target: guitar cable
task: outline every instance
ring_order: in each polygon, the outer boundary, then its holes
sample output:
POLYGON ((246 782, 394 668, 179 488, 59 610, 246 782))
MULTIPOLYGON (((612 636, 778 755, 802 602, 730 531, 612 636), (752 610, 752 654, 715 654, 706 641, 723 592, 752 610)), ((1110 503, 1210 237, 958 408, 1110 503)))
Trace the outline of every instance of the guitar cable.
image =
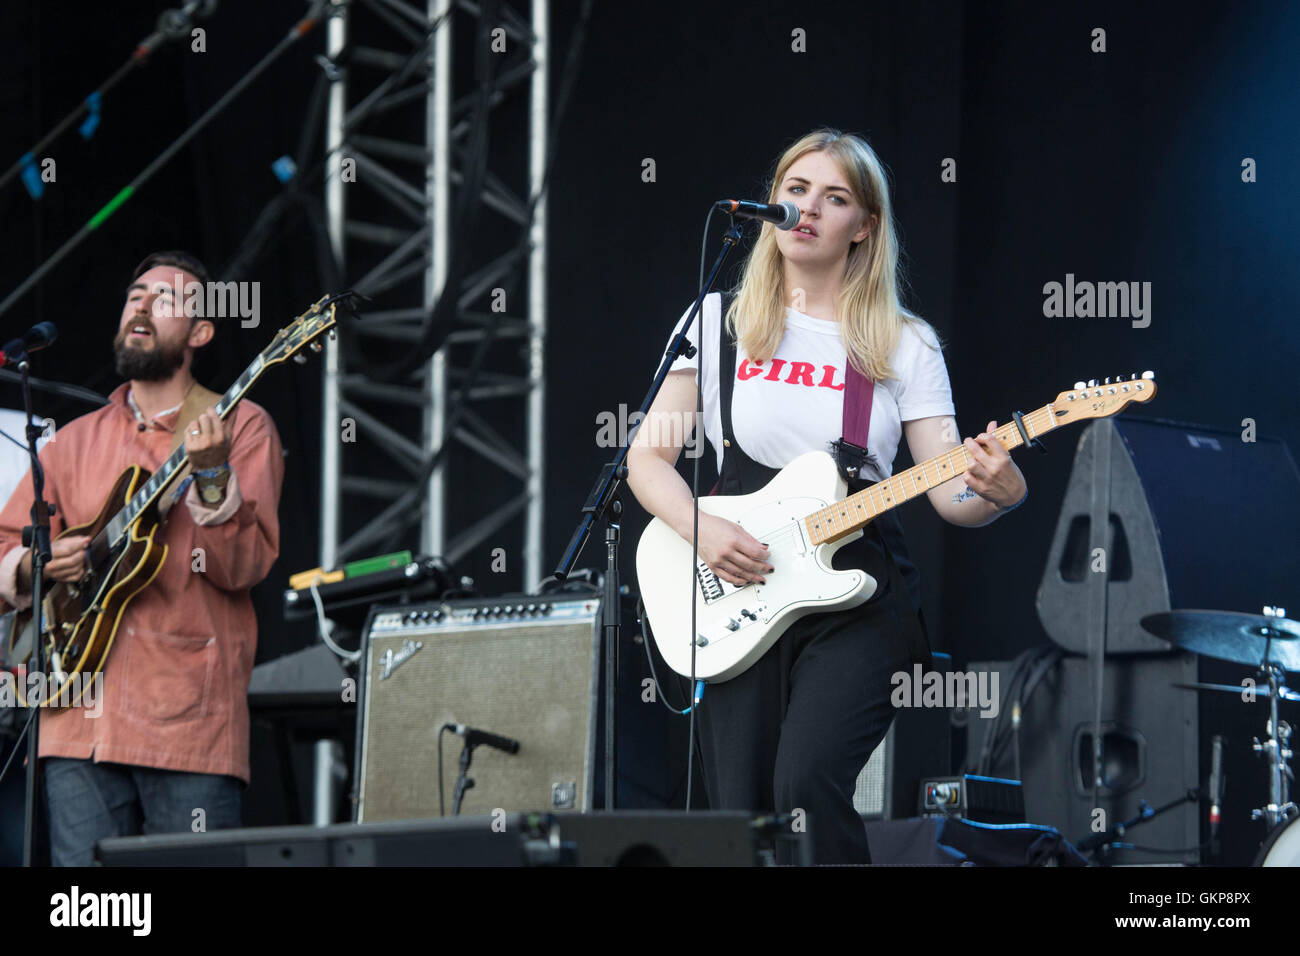
POLYGON ((318 632, 322 640, 335 655, 348 662, 355 662, 361 659, 362 653, 360 649, 353 651, 348 651, 336 643, 332 638, 333 623, 327 620, 318 588, 321 578, 319 574, 312 579, 310 590, 315 607, 318 625, 318 632))
MULTIPOLYGON (((28 732, 32 721, 35 717, 38 708, 28 707, 31 713, 22 728, 17 734, 10 754, 4 765, 3 769, 0 769, 0 782, 4 782, 3 781, 28 732)), ((14 677, 15 683, 18 678, 9 671, 5 671, 14 677)))
POLYGON ((674 714, 684 716, 689 714, 695 705, 696 707, 702 698, 704 687, 704 681, 696 681, 693 702, 684 707, 678 707, 668 702, 664 686, 658 677, 649 642, 654 639, 650 623, 644 612, 644 603, 642 598, 638 595, 637 610, 637 619, 642 628, 642 641, 648 665, 656 691, 656 697, 664 707, 674 714))
MULTIPOLYGON (((690 572, 691 615, 690 646, 690 668, 689 687, 695 688, 695 702, 689 709, 687 780, 685 810, 688 814, 691 809, 694 773, 693 766, 695 747, 695 706, 702 695, 702 683, 696 680, 697 626, 697 599, 696 570, 699 561, 698 538, 699 510, 699 464, 701 455, 696 454, 693 461, 692 482, 693 513, 692 518, 692 560, 690 572)), ((706 336, 704 298, 700 299, 697 330, 700 345, 696 352, 696 369, 697 389, 695 441, 706 441, 703 408, 706 336)), ((711 205, 707 214, 701 242, 697 289, 704 287, 709 231, 715 207, 711 205)))

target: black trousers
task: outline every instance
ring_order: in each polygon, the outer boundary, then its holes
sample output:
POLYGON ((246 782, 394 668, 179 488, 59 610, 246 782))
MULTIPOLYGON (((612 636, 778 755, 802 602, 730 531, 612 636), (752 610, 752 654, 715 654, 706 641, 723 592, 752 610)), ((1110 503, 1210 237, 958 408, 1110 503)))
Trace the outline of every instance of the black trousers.
MULTIPOLYGON (((893 722, 891 675, 910 670, 917 613, 893 562, 879 552, 878 540, 868 528, 868 538, 845 547, 836 557, 835 567, 866 567, 878 581, 878 591, 866 605, 847 611, 813 615, 796 622, 756 664, 732 680, 707 686, 698 713, 702 766, 711 808, 791 813, 808 828, 817 864, 870 863, 865 826, 852 801, 857 776, 893 722)), ((794 862, 789 845, 778 843, 778 862, 794 862)))

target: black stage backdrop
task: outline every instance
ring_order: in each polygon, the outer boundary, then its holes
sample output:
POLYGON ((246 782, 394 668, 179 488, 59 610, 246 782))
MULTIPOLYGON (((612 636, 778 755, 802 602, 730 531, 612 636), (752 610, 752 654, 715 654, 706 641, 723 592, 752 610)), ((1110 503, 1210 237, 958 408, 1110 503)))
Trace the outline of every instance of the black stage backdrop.
MULTIPOLYGON (((826 124, 866 134, 892 172, 896 213, 909 268, 910 302, 943 336, 962 433, 1045 403, 1076 380, 1155 369, 1162 391, 1144 414, 1236 430, 1250 417, 1261 434, 1299 440, 1292 369, 1300 339, 1293 316, 1300 289, 1297 269, 1300 7, 1288 4, 717 3, 665 1, 653 4, 597 3, 563 129, 551 191, 547 368, 546 550, 557 560, 596 472, 612 451, 597 447, 598 415, 640 403, 671 327, 693 294, 707 204, 722 197, 754 197, 779 150, 808 129, 826 124), (1151 283, 1150 325, 1137 329, 1125 318, 1045 318, 1043 285, 1076 280, 1151 283), (654 182, 643 180, 644 160, 654 160, 654 182)), ((58 322, 63 341, 35 361, 37 374, 106 391, 116 384, 108 354, 130 268, 150 249, 188 246, 215 268, 231 260, 262 207, 281 191, 269 163, 295 150, 324 39, 319 30, 281 60, 36 289, 0 319, 9 336, 41 319, 58 322)), ((169 48, 110 94, 93 140, 67 135, 46 152, 57 157, 57 179, 36 204, 16 182, 0 192, 0 293, 7 294, 283 35, 304 3, 227 0, 207 25, 207 53, 169 48)), ((1008 658, 1045 638, 1032 606, 1078 435, 1076 428, 1049 438, 1050 455, 1019 455, 1031 492, 1025 507, 986 530, 948 528, 922 503, 902 515, 923 578, 934 643, 964 661, 1008 658)), ((0 13, 0 163, 16 158, 123 61, 168 3, 107 4, 7 2, 0 13)), ((317 564, 320 364, 274 372, 252 396, 274 414, 288 451, 280 562, 259 592, 260 662, 311 641, 310 629, 281 623, 278 600, 288 573, 317 564)), ((299 218, 244 277, 262 282, 262 328, 228 335, 210 385, 222 389, 276 328, 324 290, 311 242, 299 218)), ((580 5, 561 1, 553 11, 552 84, 556 84, 580 5)), ((523 586, 515 560, 506 575, 489 576, 490 546, 462 567, 496 592, 523 586)), ((628 494, 626 566, 644 517, 628 494)), ((86 410, 63 400, 43 406, 59 421, 86 410)), ((495 141, 493 150, 518 157, 523 142, 495 141)), ((0 404, 18 405, 17 388, 0 383, 0 404)), ((456 507, 487 509, 470 490, 456 507)), ((601 565, 602 549, 591 546, 582 564, 601 565)), ((1279 542, 1277 559, 1291 561, 1292 542, 1279 542)), ((522 537, 512 531, 498 544, 516 550, 522 537)), ((1296 593, 1275 600, 1300 607, 1296 593)))

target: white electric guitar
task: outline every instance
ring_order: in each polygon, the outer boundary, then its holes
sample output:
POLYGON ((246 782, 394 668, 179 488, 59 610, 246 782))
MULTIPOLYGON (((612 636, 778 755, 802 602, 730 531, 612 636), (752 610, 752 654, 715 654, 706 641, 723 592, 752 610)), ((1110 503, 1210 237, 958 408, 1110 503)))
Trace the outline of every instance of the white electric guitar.
MULTIPOLYGON (((840 547, 860 537, 864 526, 885 512, 965 472, 972 462, 964 447, 960 445, 847 497, 847 485, 829 453, 817 451, 798 456, 761 490, 743 496, 712 496, 700 499, 699 510, 734 521, 769 548, 769 562, 776 570, 765 576, 767 583, 739 587, 721 580, 703 560, 694 560, 691 544, 656 517, 644 531, 637 549, 637 575, 655 643, 669 667, 685 677, 691 674, 691 644, 695 645, 695 678, 718 683, 739 675, 761 657, 796 619, 815 613, 848 609, 866 603, 878 588, 875 579, 861 570, 834 571, 831 558, 840 547), (695 566, 696 629, 691 635, 691 602, 685 588, 685 568, 695 566)), ((1131 379, 1078 384, 1045 406, 1021 417, 1026 434, 1031 441, 1069 422, 1113 416, 1132 402, 1148 402, 1157 392, 1152 372, 1131 379)), ((1009 451, 1025 443, 1018 425, 1011 421, 993 433, 1009 451)))

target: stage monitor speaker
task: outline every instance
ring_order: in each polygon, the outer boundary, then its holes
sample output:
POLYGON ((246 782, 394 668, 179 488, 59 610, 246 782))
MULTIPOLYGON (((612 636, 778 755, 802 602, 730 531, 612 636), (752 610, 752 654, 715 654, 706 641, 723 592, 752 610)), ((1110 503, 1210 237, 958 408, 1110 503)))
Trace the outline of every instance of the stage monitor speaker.
POLYGON ((1092 422, 1081 436, 1036 602, 1040 619, 1051 640, 1069 652, 1088 653, 1092 630, 1104 615, 1106 653, 1169 652, 1169 645, 1140 628, 1145 615, 1176 609, 1201 608, 1259 613, 1264 605, 1300 607, 1300 582, 1284 550, 1300 538, 1300 474, 1285 442, 1194 425, 1120 417, 1092 422), (1101 529, 1103 510, 1108 527, 1101 529))
MULTIPOLYGON (((1095 705, 1089 663, 1085 658, 1063 657, 1047 672, 1028 700, 1023 702, 1018 740, 1007 733, 991 765, 980 770, 972 762, 998 721, 972 715, 969 722, 967 770, 1003 777, 1022 779, 1028 823, 1054 826, 1072 844, 1092 835, 1094 824, 1104 818, 1106 826, 1137 817, 1141 800, 1154 807, 1173 802, 1199 785, 1197 696, 1172 685, 1196 679, 1196 655, 1176 654, 1106 660, 1102 720, 1103 785, 1096 804, 1092 802, 1094 710, 1095 705)), ((1199 863, 1200 824, 1197 803, 1181 805, 1125 834, 1125 842, 1166 851, 1122 850, 1115 860, 1121 863, 1199 863)), ((972 662, 971 671, 999 674, 1000 714, 1009 720, 1014 704, 1010 662, 972 662)))
MULTIPOLYGON (((883 741, 878 745, 859 775, 854 792, 854 807, 864 818, 876 820, 902 819, 917 816, 921 782, 925 778, 948 775, 951 771, 951 746, 950 709, 943 707, 900 707, 883 741)), ((943 676, 951 669, 951 655, 934 653, 932 670, 943 676)), ((905 672, 909 682, 915 681, 916 670, 905 672)))
POLYGON ((96 843, 96 860, 104 866, 165 868, 184 867, 260 867, 437 866, 514 867, 526 865, 545 844, 524 814, 506 814, 497 816, 377 823, 252 828, 111 838, 96 843))
POLYGON ((789 841, 794 847, 793 859, 806 863, 811 848, 807 833, 794 834, 759 825, 752 814, 743 812, 618 812, 607 813, 507 814, 379 823, 259 828, 112 838, 96 844, 96 859, 105 866, 167 867, 326 866, 446 866, 469 867, 574 866, 754 866, 772 859, 775 840, 789 841))
MULTIPOLYGON (((473 752, 469 775, 474 784, 464 795, 462 814, 591 809, 596 715, 593 706, 598 674, 598 598, 512 596, 491 601, 459 601, 374 608, 365 628, 356 754, 356 820, 360 822, 439 817, 438 741, 444 724, 459 724, 517 740, 520 750, 512 755, 480 744, 473 752)), ((444 810, 450 815, 462 740, 449 732, 443 735, 444 810)))

